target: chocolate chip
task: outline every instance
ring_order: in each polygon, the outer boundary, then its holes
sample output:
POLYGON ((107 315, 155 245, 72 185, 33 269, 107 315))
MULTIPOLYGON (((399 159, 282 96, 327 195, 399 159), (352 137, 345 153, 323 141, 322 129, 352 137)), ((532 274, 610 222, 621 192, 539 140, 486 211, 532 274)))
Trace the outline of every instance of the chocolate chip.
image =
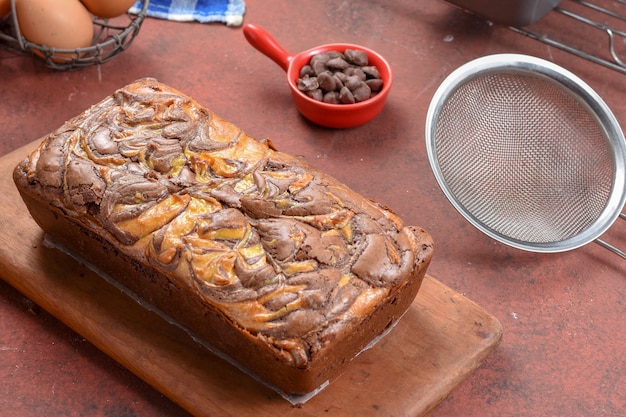
POLYGON ((300 76, 301 78, 307 76, 311 77, 314 76, 315 76, 315 74, 311 66, 310 65, 306 65, 302 67, 300 71, 300 76))
POLYGON ((334 91, 330 91, 326 93, 325 93, 323 97, 323 101, 324 103, 333 104, 340 104, 339 93, 340 92, 334 91))
POLYGON ((298 88, 306 94, 318 101, 334 104, 350 104, 366 100, 372 97, 381 90, 383 83, 378 68, 373 65, 369 65, 367 53, 361 50, 347 49, 343 53, 338 51, 328 51, 312 56, 308 64, 302 67, 300 71, 300 77, 297 81, 298 88))
POLYGON ((343 59, 338 57, 339 58, 334 58, 329 60, 326 64, 328 68, 334 69, 343 70, 349 67, 350 65, 348 62, 343 59))
POLYGON ((337 81, 330 71, 327 71, 320 74, 317 78, 320 89, 325 92, 334 91, 336 88, 337 81))
POLYGON ((361 84, 356 89, 352 90, 352 93, 356 102, 359 102, 364 101, 371 97, 371 91, 369 87, 365 82, 361 82, 361 84))
POLYGON ((364 66, 368 65, 368 59, 367 55, 364 51, 347 49, 344 54, 349 62, 355 65, 360 66, 364 66))
POLYGON ((344 83, 344 85, 352 91, 353 91, 359 87, 363 82, 358 76, 354 75, 348 77, 344 83))
POLYGON ((305 92, 314 90, 319 88, 318 78, 314 77, 310 77, 306 76, 298 79, 297 84, 299 90, 305 92))
POLYGON ((317 101, 322 101, 323 99, 323 94, 322 90, 318 88, 319 89, 312 90, 307 92, 307 95, 317 101))
POLYGON ((344 86, 340 91, 339 94, 339 101, 344 104, 353 104, 355 103, 355 99, 353 94, 350 90, 350 89, 344 86))
POLYGON ((364 82, 369 86, 371 91, 374 92, 380 91, 380 90, 382 87, 382 80, 378 78, 376 79, 369 79, 364 82))
POLYGON ((367 77, 367 78, 372 79, 379 79, 380 77, 379 71, 378 71, 377 67, 373 66, 362 66, 361 69, 367 77))

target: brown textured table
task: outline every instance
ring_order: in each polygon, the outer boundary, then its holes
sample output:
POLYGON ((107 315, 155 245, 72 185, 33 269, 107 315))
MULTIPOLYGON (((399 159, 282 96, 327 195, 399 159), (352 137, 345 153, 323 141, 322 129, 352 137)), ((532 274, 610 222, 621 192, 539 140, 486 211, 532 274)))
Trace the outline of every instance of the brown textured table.
MULTIPOLYGON (((589 83, 606 101, 622 125, 626 125, 626 77, 463 13, 438 0, 383 2, 332 1, 300 2, 249 0, 245 20, 263 25, 293 53, 324 43, 338 41, 364 44, 385 54, 395 71, 395 84, 384 112, 367 126, 346 130, 319 129, 302 119, 292 106, 283 71, 247 44, 239 28, 147 20, 131 49, 105 65, 67 73, 49 71, 34 61, 0 50, 0 154, 5 155, 47 133, 125 83, 150 75, 194 96, 200 102, 256 137, 270 137, 277 148, 303 157, 365 195, 386 203, 408 222, 426 227, 436 239, 437 250, 430 274, 496 316, 504 327, 504 340, 491 356, 432 412, 432 416, 545 416, 549 415, 622 416, 626 410, 626 329, 623 318, 626 312, 626 262, 594 244, 563 254, 533 254, 512 249, 488 239, 464 221, 447 202, 432 176, 425 153, 424 118, 431 96, 450 71, 475 57, 502 52, 525 53, 548 59, 569 69, 589 83)), ((0 279, 0 416, 184 416, 184 411, 0 279)), ((612 228, 610 241, 626 246, 624 227, 612 228)), ((583 40, 585 35, 564 26, 561 30, 583 40)), ((9 206, 15 203, 5 197, 1 204, 9 206)), ((13 225, 4 223, 1 228, 9 230, 13 225)))

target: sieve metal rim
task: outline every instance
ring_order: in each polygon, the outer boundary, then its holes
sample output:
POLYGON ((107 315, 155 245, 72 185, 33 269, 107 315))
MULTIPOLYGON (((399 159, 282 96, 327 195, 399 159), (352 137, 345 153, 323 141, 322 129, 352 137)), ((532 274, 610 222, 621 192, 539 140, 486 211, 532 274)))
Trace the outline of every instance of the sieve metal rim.
POLYGON ((459 67, 447 76, 435 92, 427 111, 425 129, 426 148, 430 166, 437 181, 444 194, 457 211, 477 229, 493 239, 518 249, 534 252, 549 253, 562 252, 578 248, 597 239, 610 228, 620 214, 626 201, 626 140, 617 120, 606 103, 587 83, 571 72, 551 62, 539 58, 521 54, 506 53, 486 56, 475 59, 459 67), (437 154, 436 133, 436 125, 441 111, 446 102, 461 86, 479 77, 497 72, 522 73, 544 78, 558 86, 588 108, 589 112, 594 115, 604 132, 614 159, 613 185, 606 206, 594 223, 580 233, 567 239, 548 243, 523 241, 500 233, 476 218, 458 199, 450 189, 440 167, 437 154))

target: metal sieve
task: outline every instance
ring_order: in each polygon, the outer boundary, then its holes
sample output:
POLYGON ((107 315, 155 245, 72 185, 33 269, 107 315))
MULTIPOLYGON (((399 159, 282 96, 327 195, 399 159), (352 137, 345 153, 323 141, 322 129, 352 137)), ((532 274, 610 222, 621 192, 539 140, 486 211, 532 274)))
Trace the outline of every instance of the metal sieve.
POLYGON ((626 199, 626 144, 617 120, 600 96, 578 77, 566 70, 545 60, 518 54, 499 54, 476 59, 454 70, 438 88, 429 107, 426 120, 426 143, 429 160, 435 176, 444 193, 456 209, 474 226, 492 238, 516 248, 536 252, 560 252, 577 248, 593 241, 625 258, 626 252, 598 238, 620 217, 626 218, 621 211, 626 199))

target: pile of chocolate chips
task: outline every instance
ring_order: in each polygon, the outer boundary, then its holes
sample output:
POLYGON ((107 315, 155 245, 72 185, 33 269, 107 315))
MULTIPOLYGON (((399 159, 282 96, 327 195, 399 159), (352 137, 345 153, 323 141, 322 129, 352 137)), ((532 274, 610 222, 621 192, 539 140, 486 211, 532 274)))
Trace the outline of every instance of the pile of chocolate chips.
POLYGON ((374 96, 382 88, 383 82, 376 66, 369 65, 367 54, 361 50, 346 49, 343 53, 336 51, 327 51, 313 56, 310 60, 309 64, 304 66, 300 71, 300 77, 297 81, 298 89, 317 101, 332 104, 352 104, 366 100, 374 96))

